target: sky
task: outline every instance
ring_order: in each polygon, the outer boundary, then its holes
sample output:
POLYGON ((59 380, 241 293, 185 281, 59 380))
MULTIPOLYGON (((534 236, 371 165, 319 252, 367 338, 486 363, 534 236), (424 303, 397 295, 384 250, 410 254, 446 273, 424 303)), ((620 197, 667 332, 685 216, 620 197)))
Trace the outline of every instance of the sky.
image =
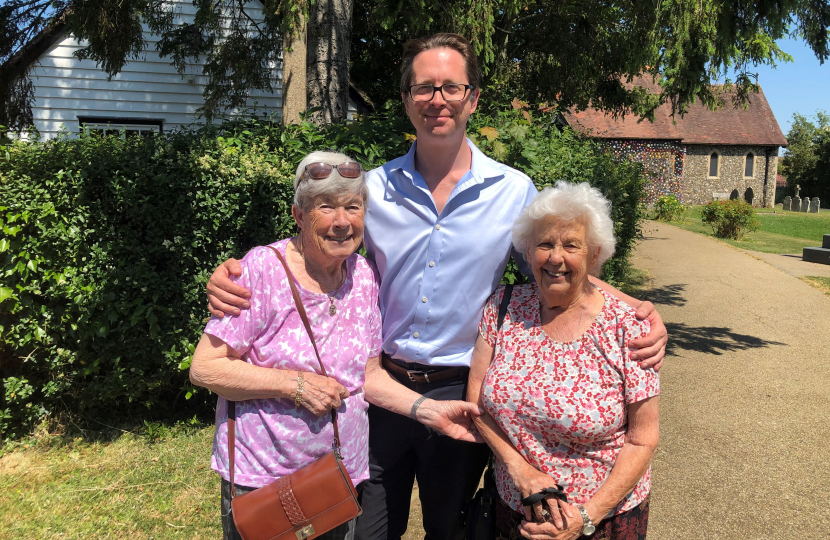
POLYGON ((797 112, 808 117, 814 116, 817 110, 830 111, 830 59, 821 65, 813 52, 801 40, 788 39, 778 41, 779 47, 793 57, 793 62, 778 64, 777 69, 766 66, 758 66, 754 69, 759 75, 758 81, 785 137, 790 130, 793 114, 797 112))

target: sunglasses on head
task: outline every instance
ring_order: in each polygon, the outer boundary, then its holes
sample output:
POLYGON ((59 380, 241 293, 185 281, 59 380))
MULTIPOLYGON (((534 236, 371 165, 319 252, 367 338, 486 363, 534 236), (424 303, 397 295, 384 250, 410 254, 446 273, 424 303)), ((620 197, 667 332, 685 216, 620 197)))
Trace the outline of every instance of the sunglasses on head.
POLYGON ((305 166, 305 171, 312 180, 321 180, 330 176, 333 170, 337 170, 341 177, 346 178, 357 178, 363 173, 362 165, 356 162, 349 161, 337 165, 333 165, 321 162, 311 163, 305 166))

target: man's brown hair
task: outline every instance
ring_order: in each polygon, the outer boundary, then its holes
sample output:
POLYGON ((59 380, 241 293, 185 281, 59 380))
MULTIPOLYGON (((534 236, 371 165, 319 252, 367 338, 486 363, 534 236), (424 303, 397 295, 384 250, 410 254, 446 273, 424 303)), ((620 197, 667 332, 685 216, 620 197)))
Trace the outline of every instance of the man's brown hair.
MULTIPOLYGON (((470 42, 461 35, 450 33, 439 33, 430 36, 412 39, 405 42, 401 66, 401 75, 400 90, 403 95, 407 96, 413 73, 413 63, 416 56, 421 53, 431 49, 446 48, 452 49, 460 53, 464 60, 468 82, 475 88, 479 88, 481 76, 476 54, 470 42)), ((464 81, 452 81, 460 83, 464 81)))

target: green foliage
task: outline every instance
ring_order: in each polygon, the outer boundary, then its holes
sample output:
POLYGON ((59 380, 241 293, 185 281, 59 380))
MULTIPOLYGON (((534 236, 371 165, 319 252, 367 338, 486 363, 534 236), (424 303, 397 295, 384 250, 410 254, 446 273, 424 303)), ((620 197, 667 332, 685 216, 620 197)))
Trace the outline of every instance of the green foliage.
POLYGON ((755 212, 751 205, 742 200, 729 200, 727 201, 712 201, 702 208, 701 213, 703 222, 711 226, 715 237, 736 240, 740 240, 745 233, 757 231, 758 223, 755 216, 755 212))
POLYGON ((22 435, 45 415, 66 410, 106 416, 124 416, 137 411, 162 411, 166 417, 198 408, 209 395, 188 385, 185 372, 206 318, 204 287, 213 268, 228 256, 240 257, 252 247, 294 234, 295 226, 290 214, 294 169, 301 158, 314 148, 341 148, 372 168, 407 151, 409 144, 404 133, 405 121, 396 119, 336 126, 323 130, 309 124, 285 127, 273 124, 228 125, 150 138, 86 137, 38 143, 17 142, 0 148, 0 371, 5 390, 0 412, 0 428, 5 436, 22 435))
POLYGON ((757 88, 754 66, 792 60, 775 42, 789 35, 803 39, 822 62, 829 57, 830 0, 782 0, 774 2, 743 2, 659 0, 618 2, 539 0, 470 0, 462 3, 443 0, 355 0, 351 20, 340 4, 299 0, 194 0, 196 18, 176 25, 173 4, 144 0, 8 0, 0 10, 0 112, 0 122, 19 130, 32 120, 29 102, 33 95, 26 65, 5 62, 31 38, 59 17, 71 33, 89 43, 76 54, 93 60, 110 75, 115 75, 129 60, 141 57, 150 41, 142 38, 142 23, 161 37, 157 50, 183 74, 186 63, 200 57, 206 79, 204 115, 208 116, 244 104, 253 89, 271 92, 277 87, 273 64, 281 48, 282 38, 296 30, 303 14, 308 15, 310 47, 314 50, 317 34, 336 44, 337 61, 330 61, 323 71, 342 76, 338 68, 351 60, 352 80, 379 104, 399 97, 396 82, 402 44, 410 38, 446 31, 462 33, 473 42, 487 78, 485 86, 504 84, 528 101, 545 101, 563 108, 594 106, 603 110, 651 115, 659 102, 669 102, 679 113, 695 98, 710 106, 725 105, 715 85, 722 81, 735 85, 734 100, 744 104, 757 88), (629 76, 659 75, 663 93, 658 96, 626 85, 629 76), (264 19, 257 23, 248 17, 261 10, 264 19))
MULTIPOLYGON (((204 289, 211 270, 227 257, 240 257, 252 247, 293 235, 296 229, 290 214, 295 165, 310 151, 329 148, 343 150, 371 169, 409 150, 412 126, 407 120, 391 116, 320 128, 309 123, 293 126, 256 122, 209 127, 149 138, 85 137, 37 143, 16 142, 0 148, 0 369, 4 389, 0 428, 7 437, 23 435, 45 416, 66 411, 98 417, 144 416, 149 437, 160 433, 153 421, 210 409, 209 393, 190 386, 186 371, 207 317, 204 289)), ((638 234, 643 180, 641 168, 628 162, 618 164, 594 142, 553 128, 551 115, 532 116, 526 109, 507 108, 490 117, 474 116, 470 129, 477 144, 490 155, 529 174, 541 188, 558 180, 586 181, 600 188, 612 201, 619 253, 604 266, 604 277, 613 284, 626 269, 626 258, 638 234)), ((523 280, 512 264, 504 279, 523 280)))
POLYGON ((793 117, 792 127, 787 135, 789 144, 781 165, 781 172, 787 179, 788 187, 794 190, 797 184, 801 187, 800 197, 819 197, 822 202, 830 201, 830 116, 825 112, 817 111, 814 118, 810 119, 797 113, 793 117))
POLYGON ((679 221, 683 216, 686 209, 682 203, 673 195, 665 195, 659 197, 655 204, 655 220, 666 222, 679 221))

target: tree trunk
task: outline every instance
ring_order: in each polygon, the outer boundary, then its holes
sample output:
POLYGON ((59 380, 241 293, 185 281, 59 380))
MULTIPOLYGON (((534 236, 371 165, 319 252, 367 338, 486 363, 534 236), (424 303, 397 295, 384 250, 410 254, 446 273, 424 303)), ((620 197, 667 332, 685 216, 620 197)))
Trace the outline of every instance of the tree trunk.
POLYGON ((307 49, 307 100, 309 108, 321 107, 321 110, 311 115, 309 119, 318 124, 323 124, 345 121, 348 112, 349 72, 352 20, 353 0, 316 0, 310 8, 308 24, 307 49))
POLYGON ((283 124, 298 124, 301 120, 300 113, 306 111, 307 97, 307 48, 306 44, 307 30, 305 19, 301 17, 297 35, 292 38, 286 37, 284 41, 283 56, 282 117, 283 124))

